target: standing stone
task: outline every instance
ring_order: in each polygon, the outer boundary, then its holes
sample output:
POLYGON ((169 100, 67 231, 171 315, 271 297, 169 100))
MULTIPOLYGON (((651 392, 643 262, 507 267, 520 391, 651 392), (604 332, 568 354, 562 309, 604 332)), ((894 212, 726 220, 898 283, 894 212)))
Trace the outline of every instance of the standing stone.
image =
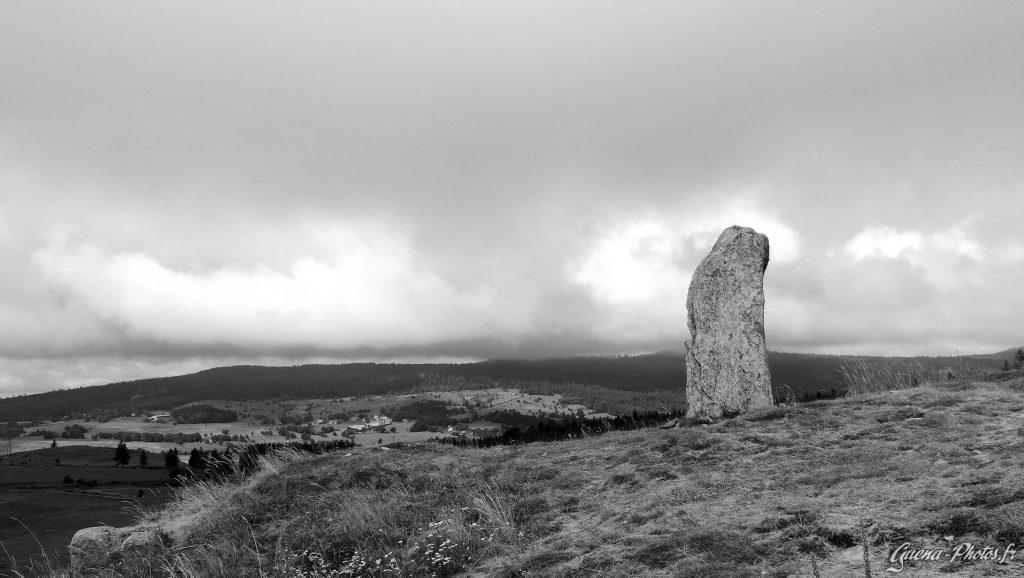
POLYGON ((753 408, 773 405, 765 341, 763 276, 769 260, 769 242, 766 236, 746 227, 732 226, 722 233, 709 254, 698 266, 692 278, 687 298, 688 326, 692 339, 688 341, 686 359, 688 416, 714 418, 735 415, 753 408))

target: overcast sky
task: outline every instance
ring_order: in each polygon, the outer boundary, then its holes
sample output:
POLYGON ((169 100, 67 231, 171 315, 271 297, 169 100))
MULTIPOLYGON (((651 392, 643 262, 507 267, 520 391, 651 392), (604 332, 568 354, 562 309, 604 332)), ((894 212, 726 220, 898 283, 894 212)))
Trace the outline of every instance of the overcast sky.
POLYGON ((462 2, 4 2, 0 8, 0 396, 191 371, 224 364, 365 360, 469 360, 500 357, 681 351, 686 338, 685 297, 691 273, 723 228, 735 224, 753 227, 771 238, 771 261, 765 277, 768 348, 787 351, 895 355, 993 351, 1024 344, 1024 33, 1022 2, 637 2, 466 1, 462 2))

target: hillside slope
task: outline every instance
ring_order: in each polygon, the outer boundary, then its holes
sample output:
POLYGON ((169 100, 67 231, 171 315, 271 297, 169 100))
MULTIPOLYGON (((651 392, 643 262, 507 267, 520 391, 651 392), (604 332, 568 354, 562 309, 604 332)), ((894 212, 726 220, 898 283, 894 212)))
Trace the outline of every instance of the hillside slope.
MULTIPOLYGON (((633 392, 670 391, 685 395, 685 362, 682 354, 660 353, 644 355, 609 357, 582 357, 528 360, 493 360, 463 364, 350 363, 283 367, 240 366, 215 368, 183 376, 146 379, 0 399, 0 421, 38 421, 90 414, 96 419, 119 414, 174 407, 195 401, 217 399, 239 401, 273 399, 333 397, 445 389, 470 389, 500 384, 507 387, 535 384, 600 386, 609 390, 633 392)), ((996 369, 1002 366, 1002 356, 891 358, 768 352, 773 386, 798 397, 843 388, 838 370, 846 362, 863 362, 875 367, 913 362, 930 371, 966 364, 976 369, 996 369)), ((578 387, 553 392, 573 393, 578 387)))
POLYGON ((961 544, 998 547, 1024 542, 1024 427, 1024 380, 995 383, 950 383, 844 399, 770 408, 708 426, 643 430, 558 442, 475 451, 424 444, 387 449, 367 447, 348 454, 295 459, 233 485, 195 487, 169 508, 139 521, 133 550, 116 553, 85 576, 163 576, 172 571, 188 576, 699 576, 708 577, 865 576, 862 544, 869 544, 872 575, 885 575, 887 549, 901 544, 946 549, 943 560, 908 562, 899 576, 1016 576, 1024 572, 1024 553, 1002 565, 993 560, 951 561, 948 553, 961 544), (149 531, 160 540, 138 539, 149 531))

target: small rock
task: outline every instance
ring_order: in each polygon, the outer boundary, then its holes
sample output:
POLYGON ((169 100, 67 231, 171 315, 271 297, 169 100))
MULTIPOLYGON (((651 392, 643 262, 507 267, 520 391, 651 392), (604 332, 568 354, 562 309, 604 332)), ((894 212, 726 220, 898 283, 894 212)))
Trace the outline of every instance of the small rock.
POLYGON ((837 552, 835 556, 840 560, 846 562, 859 563, 863 564, 863 547, 859 545, 846 548, 837 552))
POLYGON ((72 571, 76 574, 87 569, 107 566, 114 557, 125 552, 139 552, 149 554, 159 553, 164 547, 157 528, 150 526, 137 526, 125 528, 117 528, 109 526, 99 526, 82 529, 75 533, 69 547, 72 571))
POLYGON ((122 529, 109 526, 100 526, 81 529, 74 534, 69 549, 72 569, 76 570, 103 565, 111 553, 119 549, 124 533, 122 529))

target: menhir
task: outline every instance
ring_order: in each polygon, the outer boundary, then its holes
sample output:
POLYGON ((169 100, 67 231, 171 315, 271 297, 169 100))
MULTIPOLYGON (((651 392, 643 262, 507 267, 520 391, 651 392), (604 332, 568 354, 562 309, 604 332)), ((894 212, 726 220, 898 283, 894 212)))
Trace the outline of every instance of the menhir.
POLYGON ((722 233, 709 254, 698 266, 692 278, 687 298, 688 326, 692 339, 688 341, 686 359, 688 416, 716 418, 735 415, 756 407, 773 405, 764 329, 764 303, 763 278, 769 259, 769 242, 766 236, 746 227, 732 226, 722 233))

